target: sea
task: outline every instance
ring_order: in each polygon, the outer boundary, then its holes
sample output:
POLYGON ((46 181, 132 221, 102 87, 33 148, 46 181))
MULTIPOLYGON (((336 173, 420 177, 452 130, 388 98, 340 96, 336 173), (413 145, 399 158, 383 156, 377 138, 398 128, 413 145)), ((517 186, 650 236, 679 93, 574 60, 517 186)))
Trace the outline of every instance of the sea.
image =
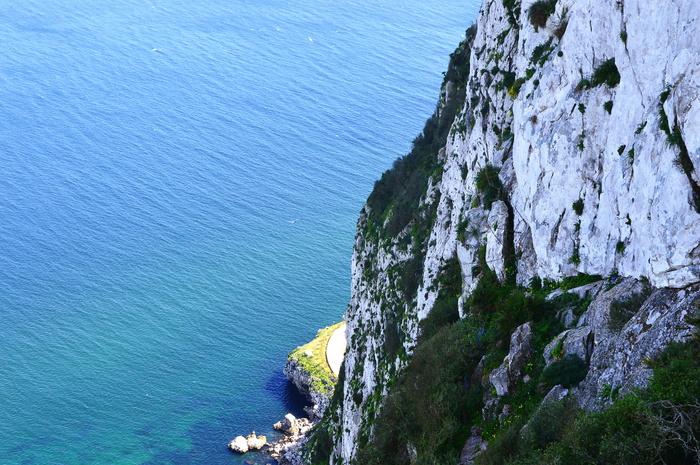
POLYGON ((289 351, 313 338, 318 329, 340 321, 350 296, 350 263, 357 217, 377 177, 408 150, 435 106, 448 58, 478 14, 480 0, 0 0, 0 465, 142 464, 213 465, 272 462, 260 454, 234 455, 225 446, 235 436, 253 431, 273 437, 272 424, 289 412, 301 415, 304 401, 281 373, 289 351))

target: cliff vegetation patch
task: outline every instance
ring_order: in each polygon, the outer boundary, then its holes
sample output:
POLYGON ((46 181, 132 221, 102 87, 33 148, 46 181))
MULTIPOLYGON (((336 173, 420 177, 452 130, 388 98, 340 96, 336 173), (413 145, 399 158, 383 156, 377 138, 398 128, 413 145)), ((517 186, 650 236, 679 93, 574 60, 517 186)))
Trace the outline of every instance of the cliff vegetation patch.
POLYGON ((528 21, 536 28, 545 28, 549 17, 555 12, 557 0, 537 0, 528 8, 528 21))
MULTIPOLYGON (((690 465, 700 462, 700 361, 697 356, 700 346, 696 331, 696 338, 683 343, 672 343, 654 359, 648 361, 648 366, 654 370, 648 388, 632 391, 618 398, 619 389, 608 386, 601 395, 613 403, 603 412, 592 413, 579 410, 569 398, 542 406, 531 416, 514 416, 491 435, 488 449, 475 460, 476 465, 517 464, 557 464, 580 463, 601 465, 614 464, 667 464, 690 465)), ((690 322, 697 325, 697 318, 690 322)))

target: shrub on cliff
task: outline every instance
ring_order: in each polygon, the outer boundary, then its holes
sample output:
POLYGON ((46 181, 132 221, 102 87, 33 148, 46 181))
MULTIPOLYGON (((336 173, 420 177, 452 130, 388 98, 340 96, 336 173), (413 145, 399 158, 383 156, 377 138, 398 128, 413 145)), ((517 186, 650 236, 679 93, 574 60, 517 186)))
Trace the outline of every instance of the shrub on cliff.
POLYGON ((480 415, 482 393, 480 383, 469 383, 468 377, 481 359, 483 345, 479 341, 479 328, 464 320, 442 327, 431 337, 418 345, 403 376, 396 381, 374 424, 374 436, 369 443, 360 444, 355 463, 374 465, 407 465, 414 463, 457 463, 460 451, 469 433, 469 427, 480 415), (411 459, 411 445, 416 446, 416 462, 411 459))
POLYGON ((462 279, 461 266, 458 258, 454 257, 448 260, 441 268, 437 280, 439 287, 438 295, 436 301, 427 318, 423 319, 420 324, 421 328, 419 341, 432 337, 440 328, 453 323, 459 320, 458 304, 458 300, 462 292, 462 279))
POLYGON ((528 10, 528 18, 531 24, 536 28, 542 28, 546 27, 547 20, 555 11, 557 0, 538 0, 531 5, 528 10))
POLYGON ((498 200, 502 193, 502 184, 499 177, 500 168, 497 168, 490 164, 486 164, 477 174, 475 180, 475 188, 483 195, 483 205, 486 210, 490 210, 493 203, 498 200))
POLYGON ((530 426, 524 430, 525 419, 506 420, 501 429, 491 436, 488 450, 476 459, 476 465, 575 463, 602 465, 615 464, 658 464, 695 465, 700 462, 700 359, 696 356, 700 351, 700 341, 697 337, 682 343, 673 343, 647 364, 654 370, 648 387, 628 394, 614 401, 608 409, 597 413, 578 411, 566 402, 557 404, 544 410, 552 409, 557 414, 540 417, 541 408, 527 422, 530 426))
POLYGON ((421 197, 426 194, 429 178, 438 172, 439 163, 437 155, 439 150, 445 146, 450 128, 466 95, 466 83, 469 67, 470 48, 477 30, 473 27, 467 30, 466 38, 452 55, 444 83, 452 82, 451 94, 447 96, 444 107, 438 107, 430 118, 426 122, 420 135, 414 139, 411 152, 396 160, 391 169, 386 171, 376 183, 367 201, 371 217, 375 220, 374 224, 383 224, 383 220, 389 215, 387 234, 392 237, 404 229, 415 217, 421 197))
POLYGON ((608 59, 595 69, 590 82, 591 87, 595 87, 604 84, 611 88, 616 87, 620 81, 620 74, 615 63, 615 58, 608 59))
POLYGON ((585 362, 576 354, 568 354, 563 358, 554 362, 543 371, 540 382, 543 392, 546 392, 556 385, 560 384, 567 389, 578 385, 586 376, 588 369, 585 362))

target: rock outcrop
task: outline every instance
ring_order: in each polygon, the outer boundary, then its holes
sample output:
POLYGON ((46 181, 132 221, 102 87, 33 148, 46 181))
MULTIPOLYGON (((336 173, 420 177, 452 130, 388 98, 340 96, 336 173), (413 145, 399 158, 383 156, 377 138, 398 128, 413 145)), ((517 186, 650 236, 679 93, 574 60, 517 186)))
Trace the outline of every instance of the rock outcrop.
POLYGON ((245 437, 241 436, 237 436, 228 444, 228 448, 232 451, 240 454, 244 454, 250 451, 258 451, 267 445, 267 437, 262 435, 259 436, 254 432, 245 437))
POLYGON ((513 388, 522 378, 525 367, 532 357, 532 349, 531 342, 534 336, 532 332, 532 327, 531 323, 527 323, 518 327, 511 335, 509 353, 505 358, 501 366, 492 371, 489 376, 489 380, 496 392, 497 396, 502 396, 512 394, 513 388))
POLYGON ((228 445, 229 449, 234 452, 241 454, 245 454, 249 451, 248 442, 246 438, 242 436, 238 436, 232 440, 228 445))
MULTIPOLYGON (((338 375, 334 373, 329 364, 327 351, 329 342, 333 336, 338 339, 337 331, 345 326, 344 322, 319 330, 317 336, 309 343, 299 347, 290 353, 283 372, 287 377, 308 400, 312 403, 312 407, 307 410, 312 420, 321 418, 330 400, 338 375)), ((336 341, 336 345, 344 352, 346 345, 336 341)), ((338 358, 337 354, 333 354, 334 359, 338 358)))
POLYGON ((283 433, 283 437, 270 444, 269 454, 276 459, 279 465, 301 465, 303 462, 301 449, 306 441, 306 434, 310 431, 313 426, 312 422, 305 418, 297 418, 291 414, 287 414, 283 420, 274 424, 274 429, 283 433))

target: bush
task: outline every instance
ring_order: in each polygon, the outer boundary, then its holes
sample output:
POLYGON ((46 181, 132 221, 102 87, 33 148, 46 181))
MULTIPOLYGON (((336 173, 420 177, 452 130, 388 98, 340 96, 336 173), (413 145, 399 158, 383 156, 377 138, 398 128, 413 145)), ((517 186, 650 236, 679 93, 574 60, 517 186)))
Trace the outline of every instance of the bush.
POLYGON ((457 463, 460 451, 469 434, 469 427, 480 415, 482 394, 480 384, 467 385, 465 381, 482 356, 479 341, 479 330, 463 320, 441 328, 431 337, 419 343, 402 377, 397 380, 376 419, 371 443, 359 448, 355 463, 406 465, 411 463, 408 443, 415 445, 417 450, 417 463, 457 463))
POLYGON ((445 265, 441 267, 437 280, 440 288, 434 305, 427 317, 420 324, 421 329, 419 342, 429 338, 436 334, 438 330, 459 320, 458 303, 459 298, 462 292, 462 279, 461 266, 458 258, 455 257, 446 261, 445 265))
POLYGON ((615 63, 615 58, 611 58, 603 63, 594 70, 590 83, 592 88, 600 85, 605 84, 610 88, 616 87, 620 81, 620 75, 617 67, 615 63))
POLYGON ((422 279, 424 259, 424 253, 414 253, 412 257, 404 263, 400 270, 400 276, 403 287, 404 295, 408 301, 412 300, 415 296, 422 279))
POLYGON ((616 253, 621 254, 626 250, 626 247, 624 241, 621 241, 621 240, 617 242, 616 247, 616 253))
POLYGON ((535 47, 533 50, 530 60, 531 64, 539 64, 541 67, 549 57, 554 48, 552 41, 551 37, 548 41, 535 47))
POLYGON ((575 265, 579 265, 581 261, 580 259, 579 246, 576 244, 573 249, 572 253, 573 254, 569 257, 568 262, 575 265))
POLYGON ((453 83, 451 95, 447 98, 447 105, 443 108, 438 108, 432 116, 426 120, 423 130, 419 136, 414 139, 411 151, 406 155, 396 160, 391 169, 386 171, 376 183, 367 200, 371 224, 382 225, 387 216, 391 215, 388 225, 389 235, 393 236, 404 229, 414 217, 412 213, 417 210, 421 197, 426 192, 429 180, 439 167, 438 151, 445 146, 450 130, 457 114, 457 105, 465 100, 466 92, 466 83, 469 67, 469 59, 471 52, 470 43, 477 32, 473 26, 466 32, 466 38, 450 57, 450 61, 445 80, 453 83))
POLYGON ((546 27, 547 19, 554 13, 557 1, 558 0, 538 0, 532 4, 528 10, 528 18, 531 24, 536 28, 542 28, 546 27))
POLYGON ((583 273, 579 273, 575 276, 572 276, 564 278, 561 283, 560 288, 562 290, 568 290, 596 282, 600 281, 604 278, 600 275, 591 275, 583 273))
POLYGON ((499 176, 500 168, 497 168, 490 164, 488 164, 478 172, 475 179, 475 186, 478 191, 483 194, 483 204, 485 209, 489 210, 494 202, 500 198, 502 186, 499 176))
POLYGON ((563 401, 558 401, 541 405, 532 416, 524 430, 523 439, 533 448, 540 449, 544 449, 549 445, 561 439, 567 423, 573 420, 573 413, 563 401))
POLYGON ((559 384, 566 388, 577 386, 586 376, 588 369, 585 362, 576 354, 569 354, 561 359, 554 362, 544 370, 540 379, 540 387, 543 392, 548 391, 553 387, 559 384))
POLYGON ((656 401, 668 399, 677 404, 684 404, 693 400, 700 401, 700 359, 698 355, 700 351, 700 342, 696 339, 683 343, 673 342, 659 355, 651 361, 649 365, 654 371, 648 388, 651 394, 651 400, 656 401))
POLYGON ((608 101, 603 104, 603 106, 604 110, 609 113, 610 115, 613 107, 613 101, 608 101))
POLYGON ((574 202, 573 201, 572 208, 577 215, 580 216, 582 215, 584 207, 584 203, 583 199, 579 198, 579 199, 574 202))

